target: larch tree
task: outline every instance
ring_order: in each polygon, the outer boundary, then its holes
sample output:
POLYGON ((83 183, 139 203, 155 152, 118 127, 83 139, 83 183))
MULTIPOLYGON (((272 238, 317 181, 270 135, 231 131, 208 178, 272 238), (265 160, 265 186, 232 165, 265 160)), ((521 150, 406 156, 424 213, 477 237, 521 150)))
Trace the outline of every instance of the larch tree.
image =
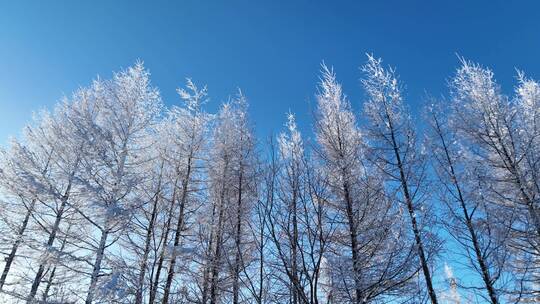
POLYGON ((233 176, 234 180, 233 193, 234 205, 232 205, 228 216, 230 220, 234 242, 233 249, 233 258, 229 260, 229 264, 231 264, 233 304, 237 304, 245 301, 246 294, 243 290, 245 286, 245 279, 242 277, 246 268, 251 262, 253 258, 253 240, 248 223, 252 217, 253 208, 258 197, 258 160, 256 148, 256 141, 250 123, 247 110, 248 104, 244 95, 239 91, 234 103, 236 109, 235 118, 236 143, 233 147, 233 155, 235 155, 233 165, 233 176))
POLYGON ((49 291, 55 276, 57 267, 62 256, 66 265, 69 258, 64 257, 65 243, 68 237, 66 227, 73 224, 65 221, 72 217, 73 213, 68 202, 73 191, 78 163, 77 151, 82 147, 70 137, 69 131, 63 128, 66 121, 66 114, 69 106, 65 101, 58 105, 53 113, 44 111, 38 114, 33 124, 26 127, 24 134, 24 142, 14 141, 5 156, 7 161, 3 171, 3 185, 8 193, 17 194, 26 212, 21 224, 18 228, 16 239, 7 258, 1 280, 1 286, 5 283, 10 267, 13 263, 25 232, 28 228, 32 229, 32 240, 26 239, 27 250, 25 255, 36 257, 31 260, 32 278, 28 278, 31 283, 30 289, 26 295, 22 296, 28 303, 33 302, 41 284, 47 274, 47 286, 49 291), (61 246, 57 240, 60 236, 63 240, 61 246), (55 272, 46 273, 54 268, 55 272))
POLYGON ((464 143, 482 163, 486 171, 484 182, 489 185, 488 192, 491 200, 497 204, 497 209, 510 211, 516 210, 517 220, 512 223, 513 233, 511 246, 516 249, 514 265, 522 270, 515 269, 514 273, 519 275, 522 279, 517 279, 515 297, 538 296, 538 290, 534 290, 534 275, 538 273, 538 266, 540 230, 540 215, 538 201, 540 195, 538 177, 538 132, 535 120, 539 112, 534 108, 538 101, 538 85, 535 81, 527 79, 521 74, 516 98, 512 99, 503 94, 495 79, 492 71, 477 64, 462 60, 462 64, 451 81, 452 107, 452 114, 455 125, 456 132, 463 138, 464 143))
POLYGON ((438 303, 430 267, 430 256, 437 247, 435 235, 425 229, 429 217, 427 213, 428 209, 425 203, 427 167, 427 161, 417 141, 415 131, 410 116, 403 101, 400 85, 393 70, 383 68, 381 61, 368 54, 368 62, 360 69, 365 73, 361 82, 367 94, 367 100, 364 104, 364 113, 367 119, 366 134, 370 158, 375 165, 386 175, 386 186, 397 194, 396 201, 405 206, 410 219, 410 225, 415 241, 417 251, 430 300, 434 304, 438 303))
POLYGON ((317 139, 319 145, 317 155, 321 163, 321 167, 333 196, 327 202, 333 210, 329 216, 334 223, 339 226, 331 239, 329 253, 326 258, 331 292, 334 301, 342 301, 352 303, 366 303, 404 290, 405 285, 417 271, 414 261, 413 247, 407 232, 401 228, 403 219, 399 208, 392 203, 391 196, 384 187, 380 174, 367 163, 361 134, 356 124, 356 119, 346 98, 333 72, 323 65, 322 77, 319 91, 317 95, 318 105, 315 127, 317 139))
POLYGON ((308 302, 309 297, 306 293, 301 279, 302 275, 300 257, 301 257, 302 243, 300 239, 304 231, 301 227, 301 201, 304 194, 303 173, 304 161, 304 149, 302 139, 295 122, 293 114, 289 114, 287 124, 287 133, 281 133, 278 139, 279 147, 279 155, 282 162, 282 173, 278 176, 277 191, 276 196, 281 204, 276 215, 277 221, 270 217, 271 228, 271 234, 284 270, 289 280, 289 286, 291 298, 289 301, 294 304, 308 302), (277 233, 275 225, 278 226, 279 230, 277 233))
MULTIPOLYGON (((4 263, 0 280, 0 291, 2 291, 8 280, 8 276, 17 256, 20 246, 23 246, 31 218, 35 209, 36 202, 34 189, 29 187, 21 187, 23 184, 20 178, 19 161, 19 153, 25 154, 26 149, 18 142, 13 142, 8 150, 2 150, 1 159, 0 186, 2 191, 1 210, 1 244, 0 251, 4 257, 3 259, 4 263)), ((48 168, 45 165, 44 169, 48 168)))
POLYGON ((257 190, 255 143, 247 115, 247 102, 244 96, 240 93, 233 101, 223 105, 216 118, 210 154, 212 160, 208 165, 209 196, 212 204, 207 207, 208 225, 205 229, 208 233, 204 266, 204 276, 202 284, 202 303, 208 301, 212 304, 224 302, 226 287, 230 285, 231 303, 239 303, 242 299, 242 288, 245 284, 241 277, 244 270, 252 258, 252 240, 250 234, 246 232, 249 228, 247 221, 252 217, 252 209, 255 203, 257 190))
POLYGON ((94 260, 91 264, 90 281, 85 303, 90 304, 97 298, 107 298, 114 297, 122 277, 120 273, 114 271, 120 268, 114 267, 105 272, 103 267, 108 261, 106 249, 114 245, 136 208, 140 203, 140 198, 134 196, 134 190, 143 182, 144 174, 141 170, 141 164, 148 161, 147 152, 152 141, 148 137, 161 109, 161 99, 157 90, 150 85, 149 74, 140 62, 136 65, 114 75, 112 80, 97 80, 88 88, 79 91, 74 109, 70 116, 70 126, 85 144, 85 149, 81 155, 81 170, 77 177, 81 182, 82 192, 85 197, 85 205, 77 210, 93 227, 91 249, 94 260))
MULTIPOLYGON (((167 168, 163 156, 164 155, 166 143, 162 140, 153 143, 153 148, 149 151, 151 160, 141 165, 144 169, 146 173, 146 177, 141 185, 135 189, 136 195, 140 197, 141 201, 128 224, 126 231, 121 237, 119 241, 119 245, 122 249, 121 258, 119 262, 126 266, 123 270, 127 287, 133 295, 133 299, 129 299, 135 303, 142 303, 147 291, 150 290, 152 278, 147 275, 152 271, 157 255, 156 252, 160 248, 161 244, 154 241, 160 232, 158 228, 160 217, 166 210, 165 198, 167 194, 167 168)), ((163 135, 159 132, 155 133, 156 138, 163 139, 163 135)))
POLYGON ((294 114, 289 113, 287 117, 286 130, 278 136, 278 145, 277 158, 273 160, 275 174, 272 199, 268 199, 266 204, 268 233, 273 244, 272 254, 267 257, 273 261, 276 270, 273 275, 275 282, 283 282, 283 284, 274 284, 274 297, 278 300, 286 301, 292 303, 318 303, 324 299, 321 293, 323 258, 334 230, 332 223, 327 223, 326 190, 324 179, 317 176, 312 159, 306 154, 304 142, 295 122, 294 114), (277 290, 276 286, 283 285, 283 290, 277 290))
POLYGON ((184 103, 183 107, 173 107, 168 114, 169 121, 167 138, 170 144, 166 158, 167 162, 174 170, 178 188, 173 190, 177 193, 178 213, 174 223, 174 234, 169 266, 163 294, 163 304, 168 303, 172 282, 176 271, 176 262, 182 250, 181 240, 185 235, 188 225, 187 216, 193 213, 197 207, 197 194, 202 188, 200 177, 201 166, 206 146, 207 127, 209 116, 200 108, 207 100, 207 87, 200 89, 188 78, 186 89, 179 89, 178 92, 184 103))
POLYGON ((452 122, 449 116, 444 114, 449 112, 448 108, 439 103, 430 106, 426 114, 430 128, 429 137, 435 171, 440 189, 439 198, 447 207, 444 218, 443 223, 449 233, 461 247, 457 255, 462 254, 469 263, 469 269, 479 275, 483 284, 472 290, 486 290, 481 296, 491 303, 500 303, 501 293, 504 292, 505 276, 510 261, 510 252, 507 245, 512 234, 511 227, 515 218, 514 212, 506 212, 495 207, 486 194, 489 187, 486 183, 485 171, 481 161, 461 143, 453 127, 460 122, 452 122))
POLYGON ((65 220, 73 215, 72 204, 77 201, 73 197, 73 193, 76 186, 76 174, 79 169, 80 158, 79 151, 84 148, 83 143, 72 136, 69 129, 65 129, 70 106, 65 100, 51 116, 44 114, 41 125, 31 132, 35 141, 40 141, 37 146, 50 151, 49 158, 49 171, 36 178, 32 181, 41 183, 43 189, 47 189, 47 193, 38 196, 37 200, 51 212, 41 210, 41 218, 37 220, 47 233, 46 241, 44 248, 39 249, 43 254, 32 283, 27 302, 31 303, 36 295, 49 263, 59 252, 57 242, 58 235, 65 234, 65 220))

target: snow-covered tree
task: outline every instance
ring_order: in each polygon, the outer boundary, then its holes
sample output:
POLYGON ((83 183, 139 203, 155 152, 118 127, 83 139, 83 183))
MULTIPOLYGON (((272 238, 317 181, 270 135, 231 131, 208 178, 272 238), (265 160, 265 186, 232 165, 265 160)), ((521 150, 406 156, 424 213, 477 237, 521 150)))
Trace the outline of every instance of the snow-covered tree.
POLYGON ((174 168, 176 184, 178 188, 173 189, 176 193, 177 203, 173 200, 173 204, 178 204, 178 213, 175 221, 174 234, 167 277, 165 284, 162 304, 168 303, 168 297, 171 291, 171 285, 176 269, 176 261, 181 254, 182 246, 187 246, 187 242, 180 243, 188 228, 193 224, 188 221, 188 215, 192 214, 198 207, 198 195, 202 186, 200 177, 201 165, 204 156, 207 131, 208 115, 202 111, 202 106, 207 100, 207 87, 200 89, 188 78, 186 89, 179 89, 178 92, 184 103, 183 107, 174 107, 168 112, 167 137, 168 142, 166 158, 168 165, 174 168))
POLYGON ((467 148, 478 160, 486 170, 482 181, 488 185, 487 194, 498 210, 515 215, 516 219, 511 226, 513 232, 511 245, 517 251, 512 255, 516 258, 513 263, 516 268, 513 273, 520 274, 515 283, 516 297, 524 297, 529 294, 538 294, 537 290, 529 290, 538 272, 538 266, 540 230, 540 214, 538 200, 540 196, 538 174, 538 129, 536 119, 538 112, 535 106, 538 102, 538 85, 535 81, 525 78, 522 73, 519 74, 520 84, 516 90, 517 96, 512 99, 503 94, 495 79, 492 71, 477 64, 462 60, 462 64, 451 81, 452 105, 452 113, 455 129, 467 148))
MULTIPOLYGON (((58 105, 53 113, 44 111, 38 114, 33 124, 25 128, 23 142, 13 141, 9 150, 4 154, 6 161, 2 177, 5 193, 16 194, 26 211, 24 218, 17 232, 17 237, 8 256, 1 281, 3 286, 26 230, 31 226, 32 232, 32 240, 26 239, 27 250, 24 254, 35 258, 30 260, 31 266, 25 276, 31 284, 30 290, 23 296, 28 302, 32 302, 36 296, 42 281, 47 280, 43 298, 48 298, 51 285, 58 278, 60 271, 57 266, 66 266, 69 259, 64 257, 66 248, 66 242, 69 238, 68 231, 73 224, 73 207, 78 199, 73 194, 76 181, 75 176, 79 166, 79 152, 82 147, 81 142, 74 140, 69 129, 64 128, 67 121, 66 115, 69 110, 69 104, 65 101, 58 105)), ((18 284, 20 289, 25 284, 18 284)), ((10 199, 16 199, 12 195, 10 199)))
POLYGON ((313 163, 306 154, 304 144, 293 114, 287 115, 286 131, 281 133, 278 138, 277 156, 270 162, 274 165, 268 168, 275 173, 272 187, 273 191, 271 199, 268 199, 266 204, 268 233, 272 242, 269 258, 274 263, 273 267, 276 271, 272 273, 275 301, 286 301, 292 303, 316 303, 322 298, 320 280, 322 273, 321 269, 323 257, 332 229, 332 225, 326 225, 325 208, 323 203, 324 187, 319 187, 323 184, 314 175, 313 163))
POLYGON ((252 249, 253 241, 250 235, 248 222, 251 217, 257 193, 257 157, 255 147, 255 139, 251 130, 247 114, 247 101, 240 91, 236 98, 222 106, 216 118, 208 166, 208 179, 211 203, 206 212, 210 218, 205 221, 207 225, 203 229, 208 232, 206 250, 206 254, 202 293, 202 303, 208 301, 212 304, 225 302, 238 303, 243 300, 244 295, 242 291, 243 283, 241 276, 252 258, 252 249), (229 291, 232 295, 228 298, 225 291, 229 291))
POLYGON ((416 271, 414 249, 407 232, 402 227, 403 216, 399 207, 392 203, 393 196, 384 189, 383 180, 377 170, 368 164, 361 135, 356 123, 356 119, 346 98, 332 70, 323 65, 320 89, 317 95, 318 109, 315 126, 315 130, 319 146, 317 154, 322 164, 322 171, 327 177, 327 182, 334 196, 327 201, 333 211, 330 217, 337 227, 331 242, 327 259, 331 289, 334 301, 352 303, 366 303, 393 293, 403 289, 416 271))
POLYGON ((510 256, 508 242, 512 235, 511 228, 515 219, 513 212, 506 212, 494 206, 490 201, 489 195, 485 196, 489 186, 486 182, 485 171, 481 161, 475 157, 473 153, 463 146, 452 127, 455 123, 450 122, 450 117, 444 114, 449 112, 448 108, 439 103, 430 106, 426 114, 431 130, 429 134, 430 147, 432 152, 433 163, 440 187, 439 198, 448 208, 442 221, 448 232, 462 248, 454 254, 463 256, 469 263, 468 270, 479 275, 483 284, 472 290, 486 290, 485 294, 480 295, 493 304, 500 303, 500 295, 504 290, 510 256))
POLYGON ((390 191, 397 194, 394 199, 405 207, 410 218, 410 223, 416 244, 416 248, 430 299, 433 304, 437 304, 437 298, 434 287, 429 262, 431 254, 436 248, 436 239, 431 231, 426 230, 429 217, 427 213, 428 209, 425 203, 427 166, 426 158, 416 139, 416 133, 409 114, 403 101, 400 85, 393 69, 384 69, 381 61, 368 54, 368 61, 361 69, 364 73, 364 77, 361 82, 367 94, 367 100, 364 104, 364 112, 367 118, 366 135, 369 148, 369 156, 372 161, 386 176, 385 182, 390 191))
POLYGON ((77 211, 94 227, 85 246, 91 250, 94 259, 90 273, 90 281, 85 303, 90 304, 96 298, 107 298, 114 297, 122 278, 121 273, 116 272, 119 268, 112 265, 106 250, 115 244, 136 209, 141 203, 141 199, 135 195, 135 189, 141 185, 146 177, 141 165, 149 160, 147 151, 152 144, 151 131, 161 110, 161 101, 158 91, 150 85, 149 74, 140 62, 136 65, 118 73, 110 80, 96 79, 90 87, 81 89, 74 98, 69 126, 84 144, 84 149, 79 153, 81 170, 75 177, 80 181, 81 193, 84 197, 85 203, 77 211))

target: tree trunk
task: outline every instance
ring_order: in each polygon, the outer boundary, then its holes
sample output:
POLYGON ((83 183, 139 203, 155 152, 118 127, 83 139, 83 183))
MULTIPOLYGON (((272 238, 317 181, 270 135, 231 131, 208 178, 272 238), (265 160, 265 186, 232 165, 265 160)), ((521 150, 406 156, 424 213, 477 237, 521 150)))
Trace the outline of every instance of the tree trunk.
MULTIPOLYGON (((49 277, 46 282, 47 282, 47 284, 42 296, 42 301, 45 303, 47 303, 47 301, 49 294, 50 289, 53 284, 53 282, 56 272, 57 268, 56 264, 51 271, 49 277)), ((65 236, 62 241, 61 248, 60 246, 60 251, 61 253, 64 249, 66 245, 67 241, 67 236, 65 236)))
POLYGON ((487 266, 483 255, 481 251, 477 235, 473 225, 471 216, 465 202, 460 184, 457 178, 454 167, 455 167, 450 154, 438 120, 434 117, 436 130, 440 138, 445 154, 446 160, 447 160, 450 172, 450 178, 457 192, 461 208, 463 212, 467 228, 469 232, 478 264, 481 271, 481 275, 489 295, 490 300, 492 304, 498 304, 497 294, 493 285, 492 279, 487 266))
POLYGON ((165 227, 165 234, 163 238, 163 247, 161 251, 157 266, 156 267, 156 273, 154 278, 153 283, 150 289, 149 304, 154 304, 157 293, 157 290, 159 285, 159 281, 165 257, 166 250, 166 246, 170 232, 171 222, 173 215, 174 206, 176 201, 177 188, 177 184, 178 180, 175 180, 173 192, 171 200, 171 205, 169 209, 167 221, 165 227))
POLYGON ((213 206, 212 211, 211 224, 211 228, 206 255, 205 259, 206 264, 204 264, 203 271, 203 280, 202 285, 203 283, 202 296, 202 304, 206 304, 208 300, 208 289, 210 285, 210 281, 211 263, 213 252, 214 229, 214 223, 216 212, 216 208, 217 207, 213 206))
POLYGON ((91 304, 95 295, 95 292, 103 258, 109 231, 110 230, 102 230, 99 246, 97 251, 96 258, 94 265, 89 288, 85 302, 85 304, 91 304))
POLYGON ((176 257, 181 235, 183 229, 184 223, 184 214, 185 206, 187 202, 188 194, 188 189, 190 178, 192 166, 192 155, 190 152, 187 162, 187 172, 182 184, 182 194, 180 202, 180 207, 178 219, 176 227, 174 242, 173 255, 170 262, 166 284, 164 290, 164 294, 162 303, 167 304, 171 286, 175 271, 176 257))
POLYGON ((389 127, 390 129, 393 148, 400 176, 400 181, 410 217, 412 227, 423 272, 425 278, 429 296, 432 304, 438 304, 437 296, 433 287, 432 279, 425 254, 423 242, 421 238, 421 234, 418 227, 416 216, 406 177, 404 171, 400 153, 396 140, 391 119, 389 119, 389 127))
POLYGON ((239 278, 241 258, 241 235, 242 213, 242 204, 243 178, 242 165, 240 162, 240 169, 238 191, 238 196, 236 218, 235 244, 236 248, 235 255, 235 259, 233 277, 233 304, 239 304, 239 278))
MULTIPOLYGON (((141 304, 142 302, 143 289, 145 276, 146 275, 147 261, 150 250, 151 237, 154 231, 154 225, 157 214, 157 208, 159 200, 159 196, 161 191, 161 175, 160 175, 153 205, 151 213, 151 217, 147 228, 144 249, 143 256, 141 260, 140 270, 139 274, 136 294, 135 299, 135 304, 141 304)), ((161 169, 163 169, 163 163, 162 161, 161 169)))
POLYGON ((344 194, 344 198, 346 205, 347 221, 348 221, 351 249, 353 272, 355 287, 354 287, 356 299, 355 298, 355 303, 362 303, 363 294, 360 288, 360 280, 359 276, 361 272, 358 256, 358 242, 357 235, 353 205, 352 199, 350 193, 349 185, 345 182, 343 186, 344 194))
POLYGON ((35 205, 35 200, 32 200, 30 205, 27 209, 23 222, 17 233, 17 238, 15 241, 9 254, 5 260, 5 265, 2 274, 0 278, 0 292, 1 292, 5 283, 12 264, 15 258, 18 248, 22 242, 22 238, 26 229, 31 215, 34 209, 35 205))
POLYGON ((214 232, 216 233, 215 238, 216 238, 215 245, 215 251, 209 262, 210 262, 210 304, 217 304, 218 289, 219 271, 219 264, 221 260, 221 251, 223 231, 224 212, 225 206, 224 206, 226 194, 225 182, 227 177, 228 167, 229 162, 226 158, 225 162, 225 166, 222 173, 222 179, 221 183, 222 189, 221 189, 218 207, 218 219, 217 228, 214 232))
POLYGON ((43 293, 42 297, 42 301, 45 303, 47 303, 48 295, 49 297, 49 292, 53 282, 56 271, 56 266, 54 266, 50 273, 49 277, 46 282, 47 282, 47 284, 43 293))
POLYGON ((219 273, 219 263, 221 260, 221 252, 223 229, 224 205, 223 207, 224 193, 223 189, 219 209, 218 222, 218 226, 216 232, 215 252, 211 259, 210 263, 211 267, 210 280, 210 304, 217 304, 217 297, 219 273))
POLYGON ((300 284, 298 276, 298 255, 297 251, 298 237, 298 231, 297 208, 297 192, 296 185, 293 185, 292 210, 293 237, 291 244, 292 256, 291 255, 292 263, 291 262, 292 270, 292 274, 294 282, 293 281, 294 287, 292 293, 293 298, 292 300, 292 304, 297 304, 299 299, 298 295, 300 287, 300 284))
POLYGON ((202 304, 206 304, 208 300, 208 295, 211 281, 212 264, 214 245, 214 239, 216 235, 215 226, 216 213, 220 210, 220 205, 213 205, 212 207, 211 228, 208 245, 208 251, 207 249, 206 259, 203 272, 203 283, 202 300, 202 304))
MULTIPOLYGON (((70 186, 68 186, 68 190, 62 199, 61 205, 56 215, 55 221, 52 229, 49 236, 47 244, 47 250, 49 250, 51 246, 53 246, 59 228, 63 213, 67 204, 68 199, 68 195, 70 186)), ((45 265, 42 261, 39 266, 38 270, 33 281, 30 292, 28 296, 27 303, 31 303, 33 300, 36 294, 44 274, 45 269, 45 265)))

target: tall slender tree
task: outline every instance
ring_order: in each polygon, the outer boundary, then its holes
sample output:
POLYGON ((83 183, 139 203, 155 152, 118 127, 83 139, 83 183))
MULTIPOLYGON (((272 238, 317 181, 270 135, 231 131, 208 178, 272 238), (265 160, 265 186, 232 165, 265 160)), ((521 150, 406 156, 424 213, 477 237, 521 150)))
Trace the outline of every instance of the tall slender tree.
POLYGON ((186 216, 190 208, 189 204, 194 192, 199 190, 200 185, 195 181, 195 177, 199 175, 201 161, 205 146, 206 127, 208 120, 208 116, 203 112, 201 107, 207 100, 207 92, 206 87, 199 89, 189 78, 187 81, 187 89, 182 89, 178 90, 180 96, 183 100, 184 104, 183 108, 174 108, 169 114, 171 124, 169 130, 169 136, 172 146, 169 152, 170 156, 169 161, 175 169, 179 182, 180 188, 178 190, 178 218, 177 216, 173 242, 173 250, 169 265, 162 303, 168 303, 173 278, 176 270, 175 267, 182 235, 186 229, 186 216))
POLYGON ((483 288, 486 292, 488 301, 494 304, 500 303, 501 286, 500 282, 504 281, 504 274, 508 269, 509 257, 510 253, 507 247, 508 241, 512 234, 510 228, 515 217, 512 213, 504 212, 493 207, 488 198, 484 194, 487 190, 488 186, 484 184, 485 179, 483 169, 476 158, 462 146, 453 130, 449 117, 442 114, 449 112, 442 105, 436 104, 428 108, 427 119, 431 128, 430 144, 435 170, 441 187, 440 199, 449 207, 443 222, 447 228, 447 230, 464 249, 464 256, 470 263, 472 271, 479 274, 483 283, 483 288))
POLYGON ((347 100, 343 95, 341 87, 332 71, 323 65, 323 74, 318 95, 318 110, 315 130, 320 148, 317 154, 322 162, 322 168, 334 197, 328 201, 333 210, 331 218, 338 226, 331 243, 327 260, 332 293, 335 300, 356 303, 366 303, 403 288, 418 269, 414 266, 415 257, 412 253, 413 246, 409 241, 406 232, 401 229, 402 218, 399 208, 393 205, 383 186, 381 176, 367 164, 360 132, 356 124, 356 119, 347 100))
POLYGON ((535 119, 538 114, 534 108, 538 98, 538 84, 520 74, 520 84, 516 90, 518 94, 513 100, 503 94, 491 70, 462 59, 461 64, 451 82, 453 120, 457 122, 454 127, 464 143, 486 168, 485 182, 490 185, 488 193, 500 210, 521 210, 516 212, 517 218, 511 227, 514 231, 511 246, 516 249, 515 255, 520 257, 512 263, 516 266, 515 274, 520 273, 521 279, 516 279, 516 297, 522 297, 536 293, 532 277, 538 270, 537 263, 539 258, 540 216, 538 201, 540 196, 537 172, 538 160, 537 145, 538 137, 535 119))
POLYGON ((366 129, 370 154, 374 164, 380 168, 387 176, 387 185, 395 189, 396 193, 400 193, 399 200, 405 205, 409 215, 422 270, 430 299, 433 304, 438 303, 429 264, 430 253, 435 249, 432 245, 434 237, 426 230, 421 217, 427 218, 426 214, 422 214, 422 210, 427 210, 424 205, 423 196, 426 192, 426 159, 417 143, 415 131, 411 121, 411 117, 403 103, 400 85, 392 69, 383 69, 381 60, 369 55, 367 63, 361 68, 365 75, 361 82, 367 94, 368 99, 364 105, 364 111, 368 121, 366 129))
POLYGON ((81 157, 81 170, 77 177, 86 196, 86 205, 78 209, 80 214, 93 226, 97 240, 92 246, 94 259, 90 276, 90 281, 85 303, 91 304, 96 296, 109 297, 120 277, 120 273, 103 274, 103 263, 107 262, 106 249, 112 246, 118 239, 117 235, 123 231, 128 220, 139 203, 137 198, 133 196, 135 188, 141 184, 144 176, 140 169, 141 164, 148 161, 146 151, 151 143, 147 136, 161 109, 161 101, 158 91, 150 85, 149 74, 140 62, 136 65, 114 75, 112 80, 95 80, 91 87, 79 91, 74 102, 73 110, 70 114, 70 128, 74 129, 76 134, 85 144, 85 150, 81 157), (108 281, 103 281, 100 288, 98 279, 108 277, 108 281))

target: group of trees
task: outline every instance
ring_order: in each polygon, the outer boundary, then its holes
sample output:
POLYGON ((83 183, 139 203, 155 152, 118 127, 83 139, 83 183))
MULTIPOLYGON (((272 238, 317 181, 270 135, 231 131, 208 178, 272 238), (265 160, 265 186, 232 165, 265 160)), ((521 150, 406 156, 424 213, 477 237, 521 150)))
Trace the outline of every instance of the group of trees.
POLYGON ((313 126, 314 140, 307 140, 298 130, 293 113, 287 115, 283 131, 265 143, 256 140, 248 115, 248 102, 241 90, 214 114, 204 112, 208 90, 190 81, 178 91, 182 104, 165 108, 156 88, 151 85, 148 73, 140 62, 107 80, 99 79, 59 103, 52 112, 40 112, 19 139, 13 139, 0 156, 0 251, 1 255, 0 300, 6 303, 289 303, 293 304, 352 303, 456 303, 460 302, 529 303, 540 299, 540 84, 520 74, 514 98, 503 95, 490 70, 463 60, 450 82, 449 100, 433 101, 424 111, 423 124, 415 123, 403 99, 402 88, 393 69, 384 67, 381 60, 368 55, 361 82, 366 94, 362 112, 355 114, 332 69, 322 66, 313 126), (465 266, 467 279, 449 277, 450 293, 437 259, 450 253, 465 266))

